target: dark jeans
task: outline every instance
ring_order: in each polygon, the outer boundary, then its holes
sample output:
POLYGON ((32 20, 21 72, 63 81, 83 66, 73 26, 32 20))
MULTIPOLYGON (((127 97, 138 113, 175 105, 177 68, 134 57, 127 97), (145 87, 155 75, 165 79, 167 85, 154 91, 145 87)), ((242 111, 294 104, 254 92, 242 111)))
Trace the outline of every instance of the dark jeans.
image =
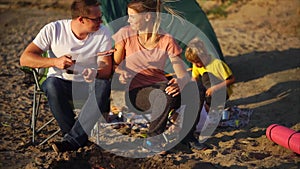
POLYGON ((139 114, 151 113, 151 120, 149 129, 148 136, 151 137, 161 134, 166 130, 166 126, 168 119, 169 112, 173 109, 175 110, 180 107, 180 95, 173 97, 165 93, 165 89, 167 86, 167 82, 160 82, 162 83, 157 83, 150 86, 143 87, 134 89, 126 93, 126 103, 129 108, 130 109, 139 114))
POLYGON ((109 112, 110 108, 110 102, 111 80, 96 79, 93 83, 75 82, 69 81, 54 77, 48 77, 42 85, 42 89, 45 93, 47 97, 50 108, 61 129, 64 134, 65 132, 64 138, 75 146, 79 147, 84 146, 88 139, 89 134, 93 127, 101 116, 101 113, 109 112), (74 107, 78 104, 83 104, 78 118, 75 119, 74 107))

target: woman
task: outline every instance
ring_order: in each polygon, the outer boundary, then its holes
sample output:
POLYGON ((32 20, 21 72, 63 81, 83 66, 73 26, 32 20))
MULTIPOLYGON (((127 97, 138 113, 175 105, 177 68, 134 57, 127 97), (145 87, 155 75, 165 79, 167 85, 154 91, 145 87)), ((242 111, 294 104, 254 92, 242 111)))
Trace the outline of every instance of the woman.
POLYGON ((122 83, 127 85, 129 89, 126 93, 127 104, 132 109, 145 112, 151 110, 151 120, 148 135, 149 138, 147 142, 150 145, 155 145, 159 139, 153 137, 160 135, 165 131, 169 112, 173 109, 179 108, 180 104, 180 92, 184 87, 190 78, 184 66, 184 63, 180 56, 182 50, 172 37, 172 36, 164 32, 160 28, 160 21, 159 12, 163 7, 160 0, 133 0, 128 5, 128 21, 129 25, 122 28, 114 35, 115 45, 114 61, 117 66, 115 72, 119 74, 119 81, 122 83), (173 78, 169 80, 165 77, 164 67, 167 59, 170 59, 177 78, 173 78))

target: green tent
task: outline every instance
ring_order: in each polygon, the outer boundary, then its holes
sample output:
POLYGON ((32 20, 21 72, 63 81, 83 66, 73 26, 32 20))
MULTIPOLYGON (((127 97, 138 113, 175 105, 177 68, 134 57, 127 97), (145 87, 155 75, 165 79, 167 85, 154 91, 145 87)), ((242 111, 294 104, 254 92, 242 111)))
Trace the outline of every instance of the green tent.
MULTIPOLYGON (((170 2, 168 4, 169 6, 181 12, 185 20, 186 20, 199 29, 200 29, 203 34, 197 36, 201 36, 203 38, 201 39, 207 38, 212 44, 218 55, 221 60, 224 60, 223 54, 221 50, 220 46, 215 33, 206 15, 199 5, 195 0, 180 0, 182 1, 170 2)), ((196 33, 191 25, 183 24, 176 26, 172 26, 170 27, 174 30, 183 29, 185 33, 189 34, 189 36, 183 35, 184 36, 189 39, 187 41, 191 40, 191 38, 194 38, 199 32, 196 33)))

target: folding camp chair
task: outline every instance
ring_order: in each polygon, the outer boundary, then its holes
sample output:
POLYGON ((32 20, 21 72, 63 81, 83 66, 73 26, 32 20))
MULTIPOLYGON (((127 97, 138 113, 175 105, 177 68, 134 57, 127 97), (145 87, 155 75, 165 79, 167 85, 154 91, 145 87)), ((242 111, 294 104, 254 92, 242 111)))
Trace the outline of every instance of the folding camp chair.
MULTIPOLYGON (((41 99, 44 95, 44 93, 41 89, 41 85, 44 80, 45 80, 47 72, 48 69, 42 68, 38 68, 40 69, 32 69, 32 71, 34 79, 35 85, 34 83, 33 100, 33 104, 31 124, 32 134, 32 142, 35 143, 36 139, 36 135, 42 131, 48 124, 52 123, 55 119, 53 116, 49 121, 48 121, 41 126, 42 127, 37 128, 36 123, 37 125, 37 119, 39 115, 40 111, 39 111, 41 99)), ((41 145, 48 141, 48 140, 52 138, 56 135, 62 130, 59 129, 57 130, 41 142, 39 145, 41 145)))
MULTIPOLYGON (((41 88, 42 83, 46 80, 48 71, 48 68, 35 68, 21 67, 21 70, 33 77, 34 85, 32 103, 31 123, 32 137, 32 142, 33 144, 37 144, 37 140, 38 134, 39 134, 43 131, 45 131, 45 127, 54 122, 55 122, 55 118, 53 117, 49 120, 45 122, 39 127, 37 126, 37 122, 40 117, 40 108, 43 97, 46 98, 41 88)), ((58 134, 61 130, 59 127, 58 129, 51 134, 40 142, 39 145, 41 145, 45 143, 52 138, 58 134)), ((84 104, 80 101, 74 103, 74 107, 82 106, 84 104)), ((42 54, 43 57, 48 57, 49 54, 51 54, 51 51, 47 51, 42 54)), ((79 109, 74 108, 74 112, 78 115, 79 109)))
MULTIPOLYGON (((32 143, 36 144, 36 141, 38 134, 42 132, 44 128, 55 121, 55 118, 53 117, 49 120, 44 123, 41 127, 37 127, 37 121, 39 117, 40 113, 40 106, 42 98, 45 97, 44 93, 41 88, 42 83, 46 80, 47 76, 48 68, 34 68, 22 67, 21 69, 25 72, 31 74, 32 74, 34 81, 34 88, 33 93, 32 108, 31 121, 32 139, 32 143)), ((73 103, 74 109, 74 111, 77 116, 74 118, 77 118, 79 114, 80 109, 77 108, 81 107, 84 104, 85 100, 77 100, 73 103)), ((58 133, 62 130, 59 128, 55 131, 49 136, 42 140, 39 144, 40 145, 44 144, 45 143, 52 138, 58 134, 58 133)), ((42 56, 47 58, 50 53, 51 55, 51 51, 46 51, 42 56)), ((98 137, 98 132, 97 135, 98 137)))
MULTIPOLYGON (((54 122, 55 118, 53 117, 39 127, 37 127, 37 121, 40 114, 40 108, 41 100, 45 97, 44 93, 41 88, 41 85, 47 77, 46 77, 48 70, 47 68, 35 68, 21 67, 21 70, 33 77, 34 83, 33 95, 32 102, 31 124, 32 136, 32 144, 36 144, 37 139, 37 135, 42 132, 44 128, 53 122, 54 122)), ((42 140, 39 144, 40 145, 44 144, 45 143, 50 139, 52 138, 60 132, 60 129, 57 129, 56 131, 46 138, 42 140)), ((49 52, 45 52, 42 57, 47 57, 48 53, 49 52)))

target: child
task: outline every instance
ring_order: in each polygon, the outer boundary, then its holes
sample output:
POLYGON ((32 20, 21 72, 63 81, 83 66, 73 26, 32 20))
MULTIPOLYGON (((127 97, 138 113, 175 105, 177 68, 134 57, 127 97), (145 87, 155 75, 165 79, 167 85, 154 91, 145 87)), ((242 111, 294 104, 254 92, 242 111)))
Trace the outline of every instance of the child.
MULTIPOLYGON (((226 89, 226 98, 227 100, 232 93, 231 85, 235 82, 235 78, 232 73, 228 65, 221 60, 213 57, 208 53, 203 42, 200 39, 196 38, 191 40, 186 50, 185 55, 187 60, 193 64, 192 69, 192 80, 196 81, 201 80, 199 81, 203 83, 199 85, 201 108, 204 101, 205 101, 205 108, 208 113, 211 105, 211 96, 216 95, 218 101, 218 97, 222 98, 222 94, 221 89, 226 89)), ((224 97, 224 91, 223 94, 224 97)))

